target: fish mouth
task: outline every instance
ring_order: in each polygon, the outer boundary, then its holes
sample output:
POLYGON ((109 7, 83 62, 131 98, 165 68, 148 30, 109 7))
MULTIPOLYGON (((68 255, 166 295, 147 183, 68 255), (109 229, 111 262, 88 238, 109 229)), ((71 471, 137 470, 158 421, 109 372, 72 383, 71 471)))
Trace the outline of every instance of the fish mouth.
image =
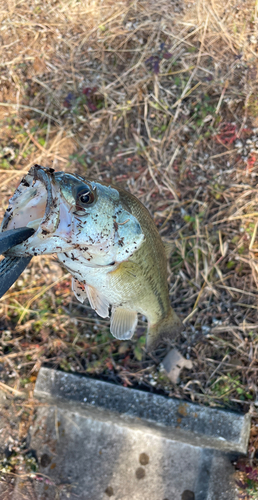
POLYGON ((53 187, 53 177, 54 169, 49 168, 45 168, 39 165, 35 164, 29 171, 27 175, 23 178, 10 201, 4 217, 0 231, 4 231, 21 227, 26 227, 33 228, 36 232, 40 227, 43 228, 50 224, 50 217, 53 213, 54 202, 53 187))

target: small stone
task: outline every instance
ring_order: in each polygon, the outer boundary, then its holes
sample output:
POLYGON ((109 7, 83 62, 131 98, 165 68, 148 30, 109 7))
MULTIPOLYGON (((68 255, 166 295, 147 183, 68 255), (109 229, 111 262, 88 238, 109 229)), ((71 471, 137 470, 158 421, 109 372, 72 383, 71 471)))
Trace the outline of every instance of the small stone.
POLYGON ((235 147, 238 149, 242 149, 243 148, 243 144, 242 141, 238 140, 235 142, 235 147))

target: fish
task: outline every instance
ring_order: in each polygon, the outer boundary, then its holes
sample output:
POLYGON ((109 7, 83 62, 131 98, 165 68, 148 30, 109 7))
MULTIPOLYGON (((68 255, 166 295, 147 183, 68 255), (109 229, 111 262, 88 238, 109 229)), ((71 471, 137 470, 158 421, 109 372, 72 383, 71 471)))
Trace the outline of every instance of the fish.
POLYGON ((98 180, 88 180, 77 174, 60 171, 38 165, 34 165, 20 183, 9 203, 0 228, 0 232, 26 226, 36 231, 28 239, 10 249, 6 254, 11 257, 31 257, 40 255, 55 254, 58 260, 72 274, 72 291, 82 304, 87 298, 91 306, 101 318, 107 318, 111 308, 110 331, 115 338, 122 340, 131 339, 136 329, 139 314, 143 315, 148 321, 146 344, 147 351, 153 350, 162 340, 171 339, 182 329, 182 323, 170 304, 167 276, 167 259, 168 249, 163 242, 148 210, 135 196, 120 187, 103 183, 98 180))

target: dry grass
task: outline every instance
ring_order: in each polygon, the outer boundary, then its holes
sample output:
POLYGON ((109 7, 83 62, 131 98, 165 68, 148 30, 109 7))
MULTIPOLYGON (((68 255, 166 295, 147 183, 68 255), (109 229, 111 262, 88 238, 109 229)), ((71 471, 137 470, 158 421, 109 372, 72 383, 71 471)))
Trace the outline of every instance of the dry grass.
POLYGON ((0 185, 2 213, 23 172, 36 163, 120 184, 131 191, 149 208, 162 235, 174 244, 169 270, 171 302, 183 320, 187 317, 183 334, 148 357, 144 352, 145 324, 141 322, 133 342, 121 343, 112 339, 108 329, 108 321, 100 319, 87 305, 80 306, 70 292, 70 279, 53 259, 35 258, 30 267, 0 302, 2 338, 2 382, 18 393, 31 391, 37 373, 42 363, 105 378, 126 385, 135 386, 206 404, 251 412, 254 422, 250 446, 250 458, 254 459, 258 444, 256 428, 258 396, 257 378, 258 320, 257 207, 258 142, 257 59, 258 54, 257 5, 253 2, 189 1, 186 6, 165 0, 145 1, 18 1, 11 0, 1 6, 0 145, 0 185), (193 361, 193 369, 182 373, 180 384, 175 387, 160 370, 160 362, 172 344, 193 361))

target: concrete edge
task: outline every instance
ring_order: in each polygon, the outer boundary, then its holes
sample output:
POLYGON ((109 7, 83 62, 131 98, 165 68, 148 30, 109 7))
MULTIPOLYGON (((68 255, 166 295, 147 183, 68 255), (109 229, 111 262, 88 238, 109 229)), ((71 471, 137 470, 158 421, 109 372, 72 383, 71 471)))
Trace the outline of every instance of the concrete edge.
POLYGON ((193 445, 225 452, 246 454, 250 430, 250 416, 202 406, 137 390, 114 385, 109 383, 42 367, 39 372, 34 392, 34 397, 51 405, 61 406, 70 410, 82 413, 87 417, 103 421, 111 421, 121 426, 131 426, 135 428, 160 435, 172 440, 187 443, 193 445))

